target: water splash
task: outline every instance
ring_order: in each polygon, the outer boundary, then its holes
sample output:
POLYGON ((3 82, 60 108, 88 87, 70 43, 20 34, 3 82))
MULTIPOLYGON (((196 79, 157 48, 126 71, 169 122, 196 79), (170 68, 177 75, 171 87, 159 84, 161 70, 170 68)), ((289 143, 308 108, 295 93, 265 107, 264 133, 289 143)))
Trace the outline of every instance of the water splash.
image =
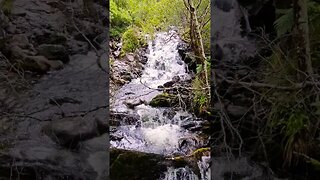
POLYGON ((174 168, 170 167, 164 175, 164 177, 160 179, 163 180, 199 180, 198 176, 193 173, 188 167, 182 168, 174 168))
POLYGON ((171 81, 174 76, 179 76, 183 80, 190 78, 186 71, 186 66, 179 55, 177 47, 180 41, 181 41, 177 33, 173 30, 167 32, 163 32, 156 34, 155 41, 149 41, 148 46, 149 52, 148 57, 148 61, 145 67, 145 69, 141 77, 134 80, 133 82, 137 83, 141 82, 150 87, 155 88, 169 81, 171 81))
MULTIPOLYGON (((123 104, 127 100, 143 100, 149 102, 153 97, 162 92, 153 89, 171 80, 177 75, 181 81, 191 79, 186 70, 186 65, 179 55, 177 47, 181 40, 175 30, 156 34, 154 41, 150 41, 148 45, 149 50, 148 59, 141 77, 133 80, 129 83, 125 85, 119 90, 115 96, 117 100, 112 106, 114 112, 122 112, 136 114, 140 117, 138 121, 135 125, 124 125, 117 127, 113 134, 118 139, 110 142, 111 147, 133 150, 150 153, 154 153, 166 155, 171 155, 175 153, 182 155, 187 155, 191 151, 183 150, 179 146, 181 139, 185 139, 196 136, 180 126, 182 122, 189 121, 193 121, 193 117, 190 113, 182 111, 173 111, 169 116, 167 112, 171 108, 154 108, 144 104, 137 106, 133 109, 129 109, 123 104)), ((168 172, 164 175, 166 180, 197 180, 198 178, 188 167, 179 169, 169 168, 168 172)), ((188 147, 194 150, 195 147, 188 147)))

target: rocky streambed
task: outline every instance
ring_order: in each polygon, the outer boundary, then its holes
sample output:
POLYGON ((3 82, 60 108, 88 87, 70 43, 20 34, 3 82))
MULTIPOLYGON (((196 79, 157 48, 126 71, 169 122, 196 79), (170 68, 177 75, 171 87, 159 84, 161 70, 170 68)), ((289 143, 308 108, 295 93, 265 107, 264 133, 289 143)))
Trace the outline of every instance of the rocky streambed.
POLYGON ((1 124, 0 149, 0 179, 108 179, 108 169, 107 163, 109 159, 108 146, 108 126, 107 122, 108 112, 108 75, 101 68, 108 69, 106 50, 99 47, 107 47, 107 32, 105 27, 108 19, 107 6, 101 2, 93 2, 85 3, 81 1, 29 0, 25 1, 12 1, 9 11, 1 11, 0 15, 1 21, 0 49, 1 55, 0 60, 1 64, 0 119, 1 124), (96 63, 100 61, 100 67, 96 63))
POLYGON ((110 177, 116 179, 125 179, 125 177, 130 177, 134 179, 164 179, 168 180, 181 179, 191 180, 192 179, 210 179, 209 174, 209 149, 206 150, 207 156, 203 152, 196 157, 189 156, 195 151, 202 148, 205 149, 208 140, 201 136, 199 132, 189 130, 195 127, 202 121, 187 111, 185 100, 192 97, 182 92, 174 95, 163 91, 161 88, 167 88, 167 90, 175 90, 174 84, 178 85, 191 83, 191 77, 188 73, 188 67, 179 54, 178 47, 182 43, 176 31, 172 30, 168 32, 157 33, 155 39, 149 42, 147 53, 147 60, 143 66, 143 70, 138 77, 134 78, 116 91, 112 99, 111 110, 112 119, 110 139, 111 148, 124 149, 124 153, 115 154, 111 152, 111 160, 110 177), (174 159, 175 157, 185 157, 178 163, 174 159), (125 152, 136 152, 130 155, 125 152), (142 155, 146 159, 141 159, 142 155), (151 169, 147 171, 146 167, 151 169))

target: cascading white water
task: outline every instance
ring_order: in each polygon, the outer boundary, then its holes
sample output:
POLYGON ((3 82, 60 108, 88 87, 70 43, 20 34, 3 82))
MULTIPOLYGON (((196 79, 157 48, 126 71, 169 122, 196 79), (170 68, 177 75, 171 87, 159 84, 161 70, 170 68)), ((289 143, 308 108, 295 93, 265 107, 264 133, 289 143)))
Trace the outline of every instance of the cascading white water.
POLYGON ((157 88, 157 86, 162 85, 167 82, 171 80, 174 76, 179 76, 183 80, 190 77, 186 72, 186 68, 185 64, 181 59, 178 53, 177 47, 180 41, 181 41, 179 37, 176 32, 172 30, 172 31, 160 33, 156 34, 155 40, 149 42, 148 47, 149 50, 148 61, 145 67, 145 69, 141 77, 132 82, 141 82, 148 86, 153 88, 157 88))
MULTIPOLYGON (((127 100, 137 99, 149 101, 154 97, 161 92, 154 89, 173 79, 173 77, 178 76, 181 81, 189 79, 190 77, 186 71, 186 65, 181 59, 178 53, 177 47, 179 42, 181 41, 176 32, 172 30, 172 31, 160 33, 156 34, 155 40, 149 42, 149 49, 148 60, 142 75, 141 77, 133 80, 128 84, 122 87, 116 95, 117 101, 112 105, 113 111, 137 114, 140 118, 139 122, 135 125, 124 125, 117 127, 113 135, 121 138, 121 140, 113 141, 110 142, 111 146, 112 147, 166 155, 171 155, 175 153, 186 155, 191 152, 184 151, 180 149, 179 144, 180 140, 184 138, 196 138, 196 135, 189 132, 180 126, 181 123, 185 121, 192 121, 192 115, 183 111, 174 111, 172 115, 168 116, 165 112, 169 108, 155 108, 143 104, 135 107, 134 110, 128 108, 123 104, 127 100)), ((177 176, 180 176, 182 171, 186 176, 194 177, 185 180, 193 180, 196 176, 184 168, 170 170, 164 175, 167 176, 166 180, 177 180, 177 176)))
POLYGON ((214 3, 212 13, 213 11, 212 17, 216 17, 212 21, 213 26, 214 26, 212 35, 212 39, 214 39, 214 43, 220 46, 223 50, 223 56, 224 56, 223 60, 228 61, 234 62, 239 61, 240 57, 245 56, 243 55, 249 56, 255 53, 257 47, 254 41, 250 40, 247 36, 242 36, 241 18, 243 17, 245 21, 246 33, 250 33, 251 29, 247 10, 238 3, 238 0, 215 0, 215 5, 214 3), (223 19, 223 21, 220 20, 223 19))

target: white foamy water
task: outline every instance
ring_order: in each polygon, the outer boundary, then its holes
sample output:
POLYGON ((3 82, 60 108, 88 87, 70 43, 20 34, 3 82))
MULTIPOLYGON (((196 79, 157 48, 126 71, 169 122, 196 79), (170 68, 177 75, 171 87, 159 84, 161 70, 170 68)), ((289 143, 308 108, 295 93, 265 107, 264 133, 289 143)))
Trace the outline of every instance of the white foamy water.
POLYGON ((184 168, 174 168, 170 167, 164 175, 164 177, 160 179, 163 180, 199 180, 199 179, 188 167, 184 168))
MULTIPOLYGON (((112 106, 113 111, 117 112, 138 114, 140 118, 136 125, 124 125, 117 127, 116 131, 111 134, 118 137, 118 140, 109 142, 112 147, 131 150, 135 150, 143 152, 167 155, 171 155, 175 153, 186 155, 190 150, 182 150, 179 146, 182 139, 187 139, 191 137, 195 137, 195 135, 189 132, 180 126, 182 121, 193 121, 192 115, 187 112, 179 111, 168 113, 169 108, 156 108, 146 105, 135 106, 134 110, 128 108, 123 104, 127 100, 138 99, 148 101, 162 92, 152 89, 171 81, 174 76, 179 76, 181 81, 191 79, 186 70, 186 64, 182 61, 177 49, 178 44, 181 40, 175 31, 170 31, 157 34, 154 40, 149 42, 149 50, 148 59, 141 77, 133 80, 128 84, 124 85, 115 96, 117 99, 112 106)), ((179 180, 183 177, 183 180, 196 180, 197 176, 188 168, 169 169, 164 175, 166 180, 179 180)), ((187 145, 194 149, 193 145, 187 145)))
MULTIPOLYGON (((164 114, 166 109, 162 108, 154 108, 149 106, 143 105, 138 105, 135 110, 140 117, 139 125, 124 126, 120 126, 114 134, 120 137, 125 137, 118 141, 111 141, 111 145, 115 147, 126 149, 136 150, 144 152, 154 153, 168 155, 179 151, 179 139, 185 137, 189 137, 193 135, 181 127, 180 128, 180 123, 189 117, 191 117, 191 114, 181 111, 177 111, 171 118, 164 114)), ((192 118, 188 119, 192 121, 192 118)))
POLYGON ((167 82, 172 80, 173 76, 178 76, 182 79, 190 78, 186 71, 186 67, 185 63, 181 59, 178 53, 177 47, 180 41, 181 41, 179 37, 175 31, 170 31, 168 32, 164 32, 156 34, 155 40, 148 43, 149 54, 148 55, 148 61, 145 67, 145 69, 141 77, 132 81, 136 83, 141 82, 152 88, 156 88, 160 85, 162 85, 167 82))

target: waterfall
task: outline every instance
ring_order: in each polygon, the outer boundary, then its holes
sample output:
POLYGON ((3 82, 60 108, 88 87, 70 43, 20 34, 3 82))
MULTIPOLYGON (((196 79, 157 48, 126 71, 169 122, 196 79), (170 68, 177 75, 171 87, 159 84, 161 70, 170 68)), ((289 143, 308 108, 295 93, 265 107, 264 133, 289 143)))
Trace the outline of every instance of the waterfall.
MULTIPOLYGON (((139 120, 135 124, 118 126, 112 135, 122 138, 110 142, 112 147, 143 152, 161 154, 167 156, 175 154, 183 155, 187 155, 191 152, 180 148, 179 146, 181 139, 194 139, 198 137, 180 126, 182 122, 193 121, 193 116, 189 113, 181 110, 177 111, 170 108, 156 108, 143 104, 137 106, 133 109, 128 108, 123 104, 127 100, 139 99, 140 100, 149 101, 158 94, 162 92, 155 90, 158 86, 170 81, 175 77, 179 77, 182 82, 191 78, 186 70, 186 65, 179 55, 177 47, 180 41, 181 41, 176 31, 172 30, 170 31, 157 33, 154 40, 148 42, 148 60, 140 77, 123 86, 116 94, 116 100, 112 107, 113 112, 120 112, 130 114, 135 114, 139 116, 139 120), (172 111, 169 116, 167 111, 172 111)), ((166 180, 178 180, 181 176, 184 179, 193 180, 198 178, 188 167, 175 169, 168 166, 168 170, 164 175, 166 180)), ((202 167, 201 162, 198 167, 202 167)))

